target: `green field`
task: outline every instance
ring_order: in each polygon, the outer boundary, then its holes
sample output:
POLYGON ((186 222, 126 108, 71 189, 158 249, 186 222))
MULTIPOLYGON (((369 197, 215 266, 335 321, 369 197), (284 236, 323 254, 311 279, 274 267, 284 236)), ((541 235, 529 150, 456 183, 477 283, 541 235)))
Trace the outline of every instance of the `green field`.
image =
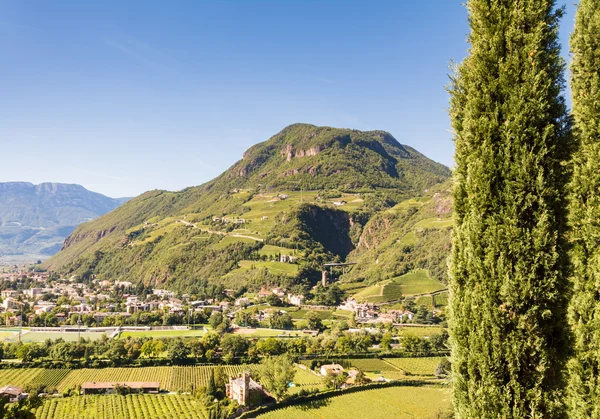
POLYGON ((409 375, 428 376, 433 376, 436 368, 440 362, 445 357, 428 357, 424 358, 386 358, 385 361, 399 368, 409 375))
POLYGON ((339 419, 357 418, 374 419, 405 418, 425 418, 432 417, 438 413, 447 411, 451 408, 450 394, 448 390, 437 387, 410 387, 394 387, 361 391, 356 393, 346 394, 302 405, 288 407, 258 416, 262 419, 311 419, 316 418, 339 419))
POLYGON ((453 223, 452 218, 440 219, 436 217, 426 219, 422 220, 415 224, 413 228, 441 229, 448 228, 452 227, 453 223))
POLYGON ((285 275, 292 276, 297 275, 299 269, 299 265, 290 263, 276 262, 254 261, 247 260, 243 260, 239 262, 240 268, 236 269, 231 273, 238 271, 246 271, 252 269, 258 269, 265 268, 274 274, 279 275, 285 275))
POLYGON ((393 279, 393 283, 399 285, 403 295, 410 295, 430 293, 448 288, 444 284, 430 277, 427 271, 423 269, 419 269, 393 279))
POLYGON ((222 240, 212 246, 213 249, 217 250, 221 250, 230 245, 236 243, 248 243, 253 244, 257 241, 249 238, 230 236, 224 236, 222 240))
POLYGON ((60 392, 70 388, 75 388, 84 382, 93 381, 104 381, 108 382, 119 381, 155 381, 159 382, 161 388, 169 391, 180 391, 184 392, 200 386, 206 386, 210 376, 210 371, 215 368, 222 368, 225 374, 234 376, 244 370, 253 371, 257 369, 257 365, 226 365, 221 367, 209 366, 188 366, 128 368, 79 369, 71 371, 57 386, 60 392))
POLYGON ((428 337, 435 334, 439 334, 443 331, 442 327, 435 326, 417 327, 406 326, 402 326, 399 330, 399 336, 414 335, 420 337, 428 337))
POLYGON ((415 234, 413 231, 411 231, 403 236, 399 241, 400 244, 405 245, 415 245, 417 241, 415 234))
POLYGON ((206 419, 204 413, 201 402, 191 396, 181 395, 129 395, 125 396, 115 395, 95 395, 93 396, 80 396, 65 398, 46 399, 43 405, 35 411, 37 419, 73 419, 77 418, 94 419, 124 418, 133 419, 180 419, 184 418, 197 419, 206 419))
POLYGON ((239 334, 245 337, 252 338, 284 337, 300 337, 305 336, 301 331, 291 330, 284 330, 265 328, 239 328, 234 330, 233 334, 239 334))
POLYGON ((78 334, 82 338, 93 340, 97 340, 103 338, 101 337, 107 333, 91 332, 82 332, 79 334, 76 332, 30 332, 26 333, 23 333, 21 337, 21 342, 43 342, 49 339, 55 340, 56 339, 61 338, 65 341, 72 342, 78 341, 78 334))
POLYGON ((132 331, 122 332, 120 335, 121 338, 134 337, 152 337, 157 338, 166 337, 198 337, 203 336, 206 332, 202 329, 193 329, 191 330, 159 330, 137 331, 132 331))
POLYGON ((8 385, 13 385, 23 387, 31 383, 37 383, 37 379, 40 374, 44 371, 42 368, 21 368, 17 369, 5 368, 0 370, 0 387, 8 385))
POLYGON ((293 310, 283 309, 293 318, 291 319, 297 320, 304 319, 307 313, 311 311, 315 313, 319 319, 324 320, 332 318, 335 313, 329 310, 304 310, 306 309, 293 310))

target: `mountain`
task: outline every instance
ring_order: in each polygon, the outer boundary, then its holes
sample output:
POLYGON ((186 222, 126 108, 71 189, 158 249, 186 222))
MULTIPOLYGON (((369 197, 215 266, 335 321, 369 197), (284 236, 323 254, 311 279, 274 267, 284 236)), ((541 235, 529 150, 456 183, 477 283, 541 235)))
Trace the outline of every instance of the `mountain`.
POLYGON ((114 209, 128 199, 114 199, 90 191, 79 185, 55 183, 42 183, 38 185, 25 182, 7 182, 0 184, 0 255, 17 255, 21 254, 42 255, 52 255, 59 251, 65 238, 80 224, 94 219, 114 209))
POLYGON ((62 250, 44 265, 50 270, 80 277, 84 280, 92 275, 102 278, 115 278, 197 293, 215 284, 230 288, 256 288, 266 283, 307 286, 319 280, 322 262, 345 261, 351 255, 362 256, 364 227, 406 199, 431 196, 433 188, 448 180, 451 174, 448 168, 427 158, 412 148, 401 144, 388 133, 381 131, 363 131, 299 124, 294 124, 246 151, 238 162, 212 181, 177 192, 151 191, 136 197, 115 210, 91 222, 80 225, 65 241, 62 250), (281 262, 281 256, 291 257, 295 263, 281 262))

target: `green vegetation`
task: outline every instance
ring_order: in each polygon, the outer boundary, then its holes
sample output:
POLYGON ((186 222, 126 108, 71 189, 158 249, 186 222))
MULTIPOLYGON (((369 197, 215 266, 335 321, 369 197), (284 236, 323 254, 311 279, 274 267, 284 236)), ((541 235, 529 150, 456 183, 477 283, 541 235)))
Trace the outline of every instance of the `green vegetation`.
POLYGON ((406 274, 394 279, 392 283, 399 286, 399 292, 406 296, 410 295, 430 293, 442 290, 446 288, 445 285, 431 278, 426 270, 421 269, 406 274))
MULTIPOLYGON (((393 301, 401 299, 402 297, 435 292, 446 289, 445 285, 429 277, 427 270, 420 269, 378 284, 365 288, 361 290, 353 296, 358 301, 363 301, 373 303, 379 303, 393 301)), ((429 301, 424 305, 432 306, 432 297, 429 297, 429 301)), ((418 305, 422 304, 417 301, 418 305)))
POLYGON ((288 407, 258 416, 262 419, 307 419, 317 417, 331 419, 346 419, 350 417, 359 418, 384 419, 395 418, 427 418, 450 410, 450 395, 447 389, 436 387, 394 387, 364 391, 342 395, 301 405, 288 407))
POLYGON ((36 419, 69 419, 74 418, 99 419, 110 418, 149 419, 153 418, 170 419, 188 418, 193 419, 205 419, 206 417, 203 412, 203 406, 199 400, 191 396, 183 395, 94 395, 63 398, 46 399, 41 407, 36 410, 36 419))
POLYGON ((597 367, 600 362, 600 352, 597 344, 600 340, 600 327, 597 320, 597 314, 600 309, 600 302, 597 279, 600 268, 597 261, 600 254, 597 221, 600 206, 597 191, 600 186, 600 174, 598 170, 600 129, 600 113, 598 106, 600 99, 600 58, 597 52, 600 48, 600 40, 597 35, 600 30, 600 4, 594 0, 581 0, 577 11, 575 29, 571 39, 571 49, 573 54, 571 87, 572 91, 575 132, 580 145, 574 157, 574 171, 572 185, 571 207, 572 241, 574 245, 572 253, 574 293, 571 303, 570 318, 574 333, 574 356, 569 365, 568 407, 573 418, 600 418, 600 373, 597 367))
POLYGON ((418 376, 434 376, 435 370, 441 361, 446 358, 440 357, 424 357, 422 358, 386 358, 385 361, 404 371, 407 375, 418 376))
MULTIPOLYGON (((387 133, 379 131, 370 132, 297 124, 286 128, 266 142, 251 147, 240 161, 223 174, 207 184, 177 192, 151 191, 133 199, 114 211, 92 222, 82 225, 66 240, 64 249, 43 266, 68 275, 74 274, 84 281, 95 275, 99 278, 129 280, 206 296, 204 280, 214 284, 227 283, 229 288, 249 287, 254 292, 264 283, 313 284, 319 280, 320 263, 345 258, 355 248, 369 219, 404 200, 420 195, 427 189, 433 191, 436 185, 448 179, 450 170, 426 158, 410 147, 401 145, 387 133), (298 264, 266 265, 266 272, 260 269, 244 269, 249 265, 258 266, 257 262, 270 263, 278 253, 299 257, 298 264)), ((424 208, 428 204, 415 199, 424 208)))
POLYGON ((566 248, 566 194, 571 143, 565 102, 560 93, 564 85, 558 39, 558 22, 562 12, 555 9, 553 0, 524 3, 516 0, 469 0, 470 46, 469 55, 458 69, 452 83, 450 112, 456 145, 454 179, 454 227, 451 272, 450 331, 452 346, 453 397, 456 416, 486 418, 560 417, 563 403, 561 371, 567 354, 566 307, 568 292, 566 248))

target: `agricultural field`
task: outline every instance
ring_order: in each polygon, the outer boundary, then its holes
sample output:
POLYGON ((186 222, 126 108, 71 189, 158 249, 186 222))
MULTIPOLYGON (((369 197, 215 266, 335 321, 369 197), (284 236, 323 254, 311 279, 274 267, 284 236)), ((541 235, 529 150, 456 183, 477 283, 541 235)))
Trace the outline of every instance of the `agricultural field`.
POLYGON ((244 371, 248 371, 252 373, 256 373, 260 367, 257 363, 253 365, 226 365, 217 367, 211 366, 191 366, 187 367, 183 366, 179 367, 172 367, 172 375, 171 382, 168 389, 171 391, 179 391, 183 392, 203 386, 207 385, 210 377, 211 371, 216 368, 220 368, 223 373, 228 377, 231 376, 235 376, 244 371))
POLYGON ((53 388, 57 388, 61 381, 67 377, 71 371, 70 369, 44 369, 41 373, 36 376, 33 381, 33 384, 38 384, 46 386, 53 388))
POLYGON ((13 385, 23 387, 31 383, 35 383, 38 376, 43 372, 43 368, 5 368, 0 370, 0 387, 8 385, 13 385))
MULTIPOLYGON (((184 330, 165 330, 131 331, 121 332, 120 335, 121 338, 134 337, 152 337, 156 338, 181 337, 200 337, 207 333, 202 329, 186 329, 184 330)), ((210 326, 208 325, 205 327, 210 328, 210 326)))
POLYGON ((269 245, 265 245, 258 251, 259 255, 264 256, 270 257, 280 255, 288 255, 293 256, 300 257, 304 256, 304 252, 298 250, 290 249, 278 246, 269 245))
POLYGON ((47 332, 31 332, 23 333, 21 337, 21 342, 43 342, 49 339, 55 340, 56 339, 61 338, 65 341, 70 342, 78 342, 78 336, 85 339, 96 340, 101 339, 103 335, 106 335, 106 333, 93 332, 81 332, 80 334, 76 332, 47 332))
POLYGON ((290 263, 278 262, 255 261, 247 260, 243 260, 239 262, 239 268, 231 272, 230 274, 241 271, 246 271, 252 269, 258 269, 265 268, 275 275, 284 275, 293 276, 297 275, 299 269, 299 265, 290 263))
POLYGON ((77 418, 96 419, 122 418, 127 419, 179 419, 183 418, 198 419, 205 419, 204 411, 200 402, 191 396, 181 395, 129 395, 125 396, 115 395, 96 395, 92 396, 82 396, 63 398, 47 399, 35 412, 37 419, 73 419, 77 418))
POLYGON ((445 357, 427 357, 425 358, 386 358, 385 361, 404 371, 408 375, 429 376, 433 376, 438 365, 445 357))
POLYGON ((419 269, 393 279, 392 282, 400 286, 400 290, 404 296, 409 295, 431 293, 437 291, 443 290, 447 288, 444 284, 430 277, 427 271, 423 269, 419 269))
POLYGON ((61 392, 67 389, 73 389, 88 381, 158 381, 162 389, 175 392, 179 391, 184 392, 199 386, 206 386, 212 369, 221 368, 225 376, 235 376, 244 371, 257 372, 259 365, 226 365, 217 367, 213 366, 188 366, 128 368, 74 369, 59 369, 25 368, 0 369, 0 386, 13 385, 24 387, 30 384, 41 384, 56 388, 61 392))
POLYGON ((262 419, 306 419, 319 418, 336 419, 359 418, 379 419, 398 418, 423 418, 432 417, 439 413, 449 411, 451 406, 450 394, 448 390, 438 387, 413 387, 405 386, 366 390, 359 392, 342 395, 297 406, 291 406, 258 416, 262 419))
POLYGON ((229 236, 224 236, 222 240, 212 246, 213 249, 217 250, 221 250, 230 245, 230 244, 239 243, 252 243, 250 244, 256 243, 256 240, 244 237, 239 237, 231 236, 227 235, 229 236))
POLYGON ((334 312, 330 310, 307 310, 303 309, 295 310, 290 310, 287 308, 283 309, 295 320, 300 320, 305 318, 306 314, 310 311, 316 313, 319 319, 324 320, 330 319, 334 316, 334 312))
POLYGON ((313 386, 322 384, 322 377, 311 372, 298 367, 296 367, 296 371, 295 376, 293 381, 296 386, 313 386))
POLYGON ((438 229, 451 228, 453 224, 452 218, 440 219, 436 217, 426 219, 422 220, 415 224, 413 228, 416 229, 421 228, 434 229, 438 229))
POLYGON ((161 388, 170 389, 172 380, 172 367, 145 367, 143 368, 113 368, 91 369, 86 368, 73 370, 71 372, 58 386, 58 390, 62 392, 67 389, 73 389, 85 382, 138 381, 156 381, 160 383, 161 388))
POLYGON ((399 336, 413 335, 420 337, 429 337, 433 335, 442 333, 443 329, 442 327, 434 326, 419 327, 411 326, 401 326, 399 329, 399 336))
POLYGON ((383 377, 389 380, 395 380, 404 378, 405 373, 394 366, 380 359, 353 359, 350 361, 352 366, 364 372, 367 377, 373 380, 383 377))
POLYGON ((415 234, 412 230, 402 237, 399 241, 400 244, 410 246, 415 245, 417 241, 415 234))
POLYGON ((305 336, 301 331, 291 330, 286 330, 263 328, 238 328, 233 331, 234 334, 239 334, 249 338, 257 338, 280 337, 300 337, 305 336))

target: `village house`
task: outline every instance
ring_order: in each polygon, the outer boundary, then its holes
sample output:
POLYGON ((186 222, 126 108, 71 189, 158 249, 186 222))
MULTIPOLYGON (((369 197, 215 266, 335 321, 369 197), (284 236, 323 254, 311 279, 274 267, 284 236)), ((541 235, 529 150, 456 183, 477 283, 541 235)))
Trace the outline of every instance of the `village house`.
POLYGON ((281 288, 277 287, 272 289, 272 293, 276 295, 280 298, 282 299, 285 295, 285 291, 281 288))
POLYGON ((298 295, 288 294, 288 299, 289 303, 296 306, 301 306, 303 303, 304 305, 305 297, 302 295, 298 295))
POLYGON ((245 297, 243 297, 235 300, 235 306, 245 306, 249 305, 250 301, 249 298, 245 297))
POLYGON ((257 294, 259 298, 265 298, 272 294, 271 293, 271 292, 264 290, 266 289, 261 289, 257 294))
POLYGON ((6 311, 10 310, 17 309, 17 310, 21 308, 22 303, 21 303, 13 298, 5 298, 2 304, 2 305, 6 311))
POLYGON ((297 261, 298 259, 299 258, 294 256, 288 255, 283 255, 283 253, 280 257, 280 262, 285 263, 293 263, 297 261))
POLYGON ((343 373, 344 369, 341 365, 337 364, 326 364, 321 366, 320 371, 320 372, 322 376, 327 376, 325 375, 330 374, 337 375, 343 373))
POLYGON ((226 385, 226 394, 229 399, 236 401, 238 404, 246 406, 256 406, 260 405, 264 394, 264 391, 262 386, 251 378, 249 372, 242 372, 237 378, 230 377, 229 381, 226 385))
POLYGON ((19 293, 18 291, 14 290, 2 290, 1 293, 2 298, 6 298, 11 297, 11 298, 16 297, 19 293))
POLYGON ((153 291, 153 295, 154 295, 165 298, 173 298, 175 297, 175 293, 172 291, 161 289, 154 289, 153 291))
POLYGON ((342 206, 347 204, 347 202, 342 200, 343 201, 334 201, 333 204, 335 206, 342 206))
POLYGON ((17 402, 22 399, 27 397, 22 388, 15 386, 9 386, 11 385, 0 388, 0 398, 8 398, 9 403, 17 402))

